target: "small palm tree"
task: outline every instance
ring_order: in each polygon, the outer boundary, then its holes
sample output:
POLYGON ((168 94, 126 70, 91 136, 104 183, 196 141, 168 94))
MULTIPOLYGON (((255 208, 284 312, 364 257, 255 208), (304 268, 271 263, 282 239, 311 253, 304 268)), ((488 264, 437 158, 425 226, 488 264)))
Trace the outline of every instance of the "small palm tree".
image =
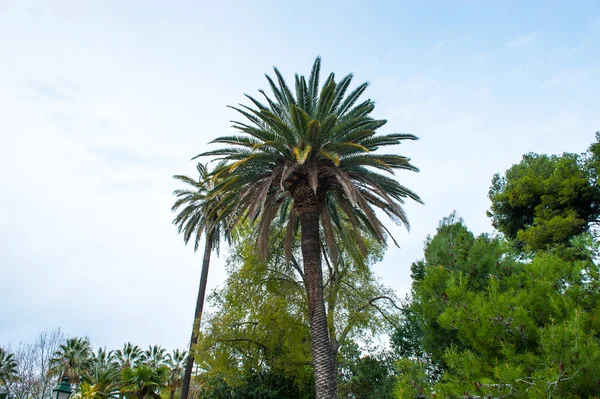
POLYGON ((51 376, 68 377, 70 382, 78 387, 81 376, 85 374, 91 365, 92 357, 92 352, 90 343, 87 338, 72 338, 67 340, 65 344, 60 345, 59 348, 53 355, 49 362, 50 367, 48 373, 51 376))
POLYGON ((106 367, 97 364, 93 368, 91 372, 82 377, 82 381, 79 387, 79 391, 74 395, 76 399, 105 399, 112 398, 119 394, 119 391, 121 383, 120 379, 121 377, 120 371, 115 367, 106 367))
POLYGON ((153 368, 157 368, 165 365, 168 358, 168 355, 165 349, 158 345, 150 346, 147 350, 142 353, 141 360, 144 364, 148 366, 153 368))
POLYGON ((13 354, 8 352, 2 348, 0 348, 0 386, 8 387, 9 383, 19 381, 18 365, 15 359, 13 354))
POLYGON ((159 399, 162 391, 167 387, 167 383, 170 371, 168 367, 162 366, 157 368, 149 367, 145 365, 141 365, 134 368, 130 368, 123 370, 122 375, 123 386, 120 391, 128 398, 134 397, 138 399, 159 399))
POLYGON ((174 399, 175 395, 177 389, 181 387, 183 379, 184 371, 184 363, 188 354, 185 350, 181 351, 177 349, 172 352, 172 354, 168 354, 167 361, 167 365, 170 369, 170 374, 168 384, 170 388, 170 399, 174 399))
POLYGON ((127 368, 132 368, 136 366, 142 357, 142 350, 138 345, 133 345, 129 342, 124 345, 122 350, 120 349, 115 351, 115 359, 118 364, 120 369, 123 370, 127 368))
POLYGON ((91 365, 92 369, 107 369, 116 368, 118 365, 117 361, 115 357, 115 351, 112 350, 108 351, 104 348, 99 348, 96 353, 92 353, 91 361, 91 365))
POLYGON ((382 135, 375 132, 387 122, 370 117, 375 105, 371 100, 356 103, 367 87, 366 82, 347 94, 352 78, 351 74, 336 82, 334 73, 330 74, 321 88, 319 84, 321 60, 316 58, 309 78, 295 75, 295 95, 275 67, 277 83, 267 76, 274 98, 261 91, 267 105, 247 95, 253 106, 232 107, 246 119, 242 122, 234 121, 234 127, 241 135, 221 137, 213 141, 227 147, 197 155, 216 157, 221 161, 212 174, 215 185, 212 195, 219 196, 222 216, 235 224, 248 218, 255 223, 259 248, 266 257, 271 226, 277 222, 286 224, 286 252, 290 252, 299 227, 311 338, 317 399, 332 399, 337 397, 335 361, 329 335, 323 296, 322 254, 326 247, 335 259, 336 231, 343 231, 346 223, 351 226, 352 239, 364 254, 365 248, 362 236, 366 234, 384 244, 390 235, 374 210, 379 209, 398 224, 409 225, 402 206, 407 197, 420 202, 419 197, 392 177, 380 172, 392 174, 397 170, 417 171, 408 158, 391 153, 377 154, 378 148, 400 144, 404 140, 416 140, 414 135, 398 133, 382 135))
POLYGON ((195 355, 194 348, 198 340, 208 277, 211 253, 215 249, 218 255, 221 238, 230 241, 230 235, 223 220, 219 218, 220 214, 220 198, 216 196, 209 196, 214 187, 214 180, 210 179, 208 169, 199 162, 197 166, 198 180, 182 175, 176 175, 174 178, 188 185, 190 189, 181 189, 174 192, 177 200, 172 207, 172 211, 179 211, 173 222, 178 228, 178 232, 182 234, 186 245, 192 238, 194 242, 194 252, 199 249, 201 238, 205 236, 205 243, 200 281, 190 341, 189 354, 186 363, 182 387, 181 399, 187 399, 188 395, 195 355))
POLYGON ((100 387, 96 385, 91 385, 86 382, 82 382, 79 387, 79 391, 75 393, 72 397, 74 399, 106 399, 107 397, 100 392, 100 387))

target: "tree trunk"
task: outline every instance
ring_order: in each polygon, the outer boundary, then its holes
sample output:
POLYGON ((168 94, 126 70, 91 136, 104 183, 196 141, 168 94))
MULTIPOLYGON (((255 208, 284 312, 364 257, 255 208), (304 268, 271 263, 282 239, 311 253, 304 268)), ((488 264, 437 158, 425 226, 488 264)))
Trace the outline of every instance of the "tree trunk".
POLYGON ((321 249, 319 227, 320 204, 317 197, 309 187, 305 187, 311 191, 302 190, 301 196, 308 200, 296 201, 299 197, 294 196, 296 210, 299 214, 301 231, 301 246, 305 276, 304 280, 308 300, 310 329, 312 338, 312 351, 314 367, 314 374, 317 399, 337 399, 337 386, 335 364, 331 347, 324 301, 323 292, 323 281, 321 261, 321 249))
POLYGON ((197 343, 199 334, 200 324, 202 316, 209 268, 210 258, 212 250, 212 235, 206 235, 204 240, 206 240, 202 266, 199 290, 198 293, 193 326, 190 342, 189 352, 187 357, 185 371, 182 386, 181 399, 187 399, 191 380, 192 371, 194 364, 194 348, 197 343))
POLYGON ((172 387, 171 385, 170 394, 170 399, 174 399, 175 398, 175 394, 176 388, 174 384, 172 387))

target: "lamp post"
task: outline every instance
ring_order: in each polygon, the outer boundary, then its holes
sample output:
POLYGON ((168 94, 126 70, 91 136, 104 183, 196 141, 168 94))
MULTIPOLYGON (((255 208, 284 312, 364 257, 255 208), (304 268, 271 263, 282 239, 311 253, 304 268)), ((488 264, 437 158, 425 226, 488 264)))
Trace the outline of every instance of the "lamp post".
POLYGON ((52 394, 52 399, 68 399, 72 392, 70 386, 68 377, 64 376, 66 377, 63 377, 61 382, 57 384, 57 386, 53 389, 52 394))

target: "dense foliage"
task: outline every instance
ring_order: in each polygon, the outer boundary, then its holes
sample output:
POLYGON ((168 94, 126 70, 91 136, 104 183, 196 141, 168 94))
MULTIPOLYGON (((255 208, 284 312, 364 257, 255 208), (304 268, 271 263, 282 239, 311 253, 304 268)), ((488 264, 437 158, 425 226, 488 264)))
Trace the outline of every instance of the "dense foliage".
POLYGON ((73 399, 102 399, 127 397, 142 399, 174 398, 183 378, 183 362, 186 357, 186 351, 175 350, 171 353, 157 345, 151 346, 146 351, 128 342, 123 348, 115 351, 101 348, 94 352, 88 338, 76 338, 65 339, 59 331, 43 332, 35 345, 20 345, 15 354, 9 353, 0 347, 0 385, 5 387, 10 398, 23 399, 50 399, 51 391, 63 377, 68 377, 73 391, 73 399), (50 366, 44 369, 46 363, 50 366), (46 350, 52 348, 53 352, 46 350))
MULTIPOLYGON (((306 297, 302 284, 301 269, 294 256, 287 263, 282 243, 283 237, 272 236, 271 241, 276 248, 269 251, 269 256, 265 262, 256 253, 253 239, 248 234, 241 234, 229 259, 229 276, 223 288, 214 292, 211 298, 215 310, 210 318, 198 348, 202 371, 200 381, 204 381, 204 397, 218 397, 228 394, 238 397, 251 397, 255 381, 262 381, 260 397, 269 398, 292 397, 314 397, 314 385, 306 297), (281 384, 266 388, 276 380, 281 384)), ((394 293, 376 281, 368 267, 359 255, 355 261, 348 255, 335 266, 328 260, 324 289, 330 334, 340 371, 339 381, 343 391, 350 393, 367 389, 365 380, 370 378, 365 371, 365 364, 375 364, 375 360, 362 359, 354 342, 389 331, 396 316, 394 293)), ((366 243, 371 255, 368 262, 377 260, 382 250, 373 240, 366 243)), ((387 376, 391 368, 388 363, 388 368, 373 373, 387 376)), ((293 255, 299 251, 295 247, 293 255)))
POLYGON ((597 176, 600 144, 596 141, 584 157, 566 153, 561 156, 526 155, 521 163, 510 168, 504 179, 495 175, 491 189, 493 221, 505 236, 483 235, 475 236, 455 214, 442 220, 435 236, 427 238, 423 259, 412 265, 412 295, 403 314, 401 326, 391 337, 395 352, 402 357, 397 363, 399 375, 395 394, 402 398, 590 398, 600 396, 600 246, 595 225, 598 219, 597 176))
POLYGON ((492 204, 489 214, 495 227, 508 238, 516 240, 517 244, 533 251, 568 245, 571 238, 589 230, 600 223, 600 187, 597 182, 600 163, 600 133, 597 133, 596 142, 592 144, 587 152, 581 155, 570 153, 550 156, 530 153, 523 156, 523 160, 506 171, 505 176, 495 175, 489 194, 492 204))

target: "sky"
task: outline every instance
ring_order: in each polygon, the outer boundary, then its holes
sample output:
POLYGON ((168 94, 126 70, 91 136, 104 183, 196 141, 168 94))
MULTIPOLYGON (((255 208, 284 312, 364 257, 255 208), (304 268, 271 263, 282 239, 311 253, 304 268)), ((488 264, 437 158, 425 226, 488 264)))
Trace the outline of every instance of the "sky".
MULTIPOLYGON (((41 330, 59 327, 70 336, 88 336, 96 347, 120 348, 127 340, 142 346, 158 343, 169 349, 184 348, 189 340, 202 257, 184 244, 172 223, 173 190, 181 186, 171 178, 176 174, 196 175, 193 156, 211 147, 206 144, 213 138, 232 133, 229 120, 236 116, 226 105, 235 105, 268 85, 264 77, 276 65, 290 82, 294 73, 308 74, 317 54, 323 58, 322 74, 334 71, 338 77, 354 72, 356 83, 371 82, 365 96, 377 102, 373 116, 389 120, 381 133, 411 132, 421 139, 395 148, 422 170, 397 174, 398 181, 419 193, 425 204, 406 203, 411 229, 391 228, 401 247, 389 249, 383 261, 373 267, 376 275, 402 297, 410 290, 410 264, 422 257, 424 240, 435 231, 440 220, 455 210, 474 233, 494 232, 486 213, 490 205, 487 194, 493 174, 505 171, 526 153, 585 152, 600 127, 600 1, 419 1, 272 1, 0 0, 0 346, 33 341, 41 330)), ((209 290, 224 283, 226 251, 210 265, 209 290)))

